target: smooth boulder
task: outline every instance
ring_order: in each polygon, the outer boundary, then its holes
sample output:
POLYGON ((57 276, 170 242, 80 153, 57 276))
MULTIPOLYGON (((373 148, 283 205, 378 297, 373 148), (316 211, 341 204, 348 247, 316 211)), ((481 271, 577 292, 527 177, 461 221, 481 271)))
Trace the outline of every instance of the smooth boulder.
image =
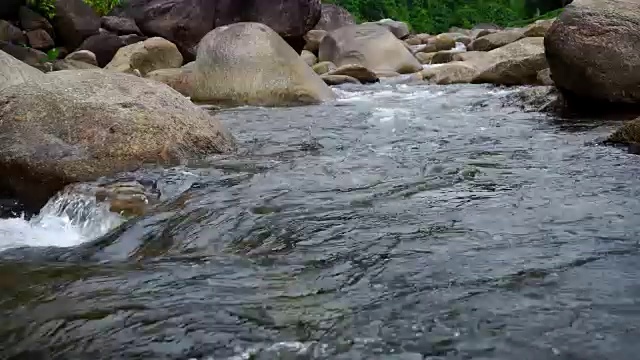
POLYGON ((70 49, 75 49, 82 44, 84 40, 91 36, 98 34, 101 24, 101 20, 91 7, 82 0, 56 0, 55 5, 55 15, 53 19, 53 25, 56 33, 61 44, 70 49))
POLYGON ((79 50, 67 55, 65 59, 73 61, 85 62, 86 63, 97 67, 98 65, 97 58, 96 60, 96 55, 92 52, 88 50, 79 50))
POLYGON ((328 31, 322 30, 310 30, 304 37, 305 43, 304 50, 307 50, 317 55, 319 48, 320 44, 322 40, 326 35, 328 31))
POLYGON ((3 175, 0 181, 0 190, 11 194, 33 208, 39 208, 54 194, 69 183, 90 181, 101 177, 134 170, 146 163, 172 165, 183 160, 233 150, 234 139, 207 113, 167 86, 156 82, 124 74, 113 73, 102 70, 74 70, 54 72, 44 75, 45 79, 18 84, 5 89, 0 94, 0 119, 0 171, 3 175))
POLYGON ((379 82, 379 77, 372 71, 360 65, 354 64, 350 64, 348 65, 344 65, 336 69, 329 71, 327 75, 344 75, 349 76, 356 79, 362 83, 374 83, 379 82))
POLYGON ((525 37, 523 29, 512 29, 508 30, 501 31, 480 37, 476 39, 469 44, 469 50, 478 51, 489 51, 503 46, 514 42, 524 37, 525 37))
POLYGON ((362 24, 342 27, 327 34, 321 42, 319 52, 319 61, 331 61, 338 67, 350 64, 357 64, 376 72, 414 73, 420 71, 422 67, 418 60, 413 56, 402 41, 398 39, 386 28, 377 24, 362 24))
POLYGON ((147 40, 123 47, 119 49, 113 58, 105 67, 107 70, 133 74, 137 69, 143 76, 152 71, 160 69, 177 68, 183 64, 183 58, 177 47, 169 41, 158 37, 147 39, 147 40))
POLYGON ((378 24, 384 26, 396 36, 396 38, 403 40, 407 38, 410 34, 410 30, 407 24, 403 22, 390 19, 383 19, 376 22, 378 24))
POLYGON ((318 22, 315 27, 315 29, 320 30, 324 30, 328 32, 335 30, 344 26, 353 25, 357 23, 354 18, 347 10, 340 6, 335 4, 327 4, 323 3, 321 6, 321 16, 318 22))
POLYGON ((142 34, 139 28, 133 19, 129 18, 113 16, 105 16, 101 18, 101 23, 102 27, 111 32, 121 35, 137 34, 140 35, 142 34))
POLYGON ((634 0, 619 1, 605 0, 580 0, 568 5, 546 33, 544 44, 547 59, 555 85, 564 94, 574 99, 595 100, 600 102, 636 104, 640 102, 640 47, 640 1, 634 0))
POLYGON ((335 99, 334 93, 322 80, 280 36, 264 24, 256 23, 238 23, 221 27, 212 31, 203 38, 198 47, 198 52, 195 63, 188 68, 176 73, 177 78, 170 82, 178 82, 186 95, 196 102, 209 104, 228 105, 286 106, 317 103, 335 99))
POLYGON ((38 82, 44 79, 45 74, 33 67, 26 64, 3 51, 0 51, 0 91, 10 86, 26 82, 38 82))

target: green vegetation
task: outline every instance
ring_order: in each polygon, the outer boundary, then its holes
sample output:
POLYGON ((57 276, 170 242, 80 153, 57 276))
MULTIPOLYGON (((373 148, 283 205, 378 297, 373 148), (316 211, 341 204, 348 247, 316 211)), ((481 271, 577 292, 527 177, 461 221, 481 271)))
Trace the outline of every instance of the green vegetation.
POLYGON ((348 10, 360 21, 373 21, 385 18, 390 18, 407 22, 416 32, 435 33, 447 32, 450 27, 470 28, 479 23, 492 23, 502 26, 514 26, 519 23, 529 23, 542 16, 550 17, 546 13, 557 9, 567 4, 570 0, 323 0, 329 3, 335 3, 344 7, 348 10))
MULTIPOLYGON (((30 8, 49 19, 53 18, 55 14, 55 0, 27 0, 27 4, 30 8)), ((89 5, 95 10, 98 15, 102 16, 108 14, 113 8, 119 4, 121 0, 82 0, 89 5)))

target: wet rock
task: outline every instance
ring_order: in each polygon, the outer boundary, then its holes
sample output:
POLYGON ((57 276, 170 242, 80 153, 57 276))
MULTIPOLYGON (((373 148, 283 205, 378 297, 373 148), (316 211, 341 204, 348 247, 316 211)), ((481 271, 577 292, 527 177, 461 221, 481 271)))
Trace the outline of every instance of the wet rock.
POLYGON ((301 56, 302 60, 310 66, 312 66, 317 63, 317 58, 312 52, 305 50, 303 50, 301 56))
POLYGON ((344 65, 336 69, 329 71, 327 75, 346 75, 356 79, 361 83, 374 83, 379 82, 378 76, 372 71, 360 65, 352 64, 344 65))
POLYGON ((160 193, 152 184, 144 184, 135 180, 122 179, 103 183, 97 182, 91 183, 73 184, 66 187, 62 192, 66 193, 79 194, 95 198, 97 203, 104 203, 108 204, 109 211, 116 213, 126 218, 141 216, 147 213, 148 210, 159 203, 160 193))
POLYGON ((451 36, 448 34, 440 34, 436 36, 431 40, 431 41, 435 47, 435 51, 440 51, 453 49, 455 46, 455 39, 451 36))
POLYGON ((55 15, 53 21, 55 31, 59 38, 61 44, 71 49, 75 49, 82 44, 83 41, 89 37, 98 34, 100 27, 100 19, 93 9, 82 0, 56 0, 55 11, 55 15))
POLYGON ((419 60, 421 64, 431 64, 431 62, 433 58, 437 53, 435 52, 430 52, 428 53, 424 52, 420 52, 414 55, 419 60))
POLYGON ((313 65, 312 69, 318 74, 320 75, 325 74, 337 68, 336 65, 329 61, 323 61, 313 65))
POLYGON ((516 106, 527 112, 550 112, 560 114, 563 110, 562 100, 559 98, 559 94, 555 87, 551 86, 528 86, 530 87, 525 87, 509 95, 505 98, 504 103, 507 106, 516 106))
POLYGON ((0 173, 5 174, 0 181, 0 188, 13 194, 31 207, 41 207, 50 197, 69 183, 90 181, 100 177, 133 170, 145 163, 174 164, 182 160, 232 150, 234 140, 221 126, 204 111, 170 88, 158 83, 129 75, 98 70, 51 72, 42 81, 23 83, 4 89, 0 95, 0 118, 4 119, 0 125, 0 173))
POLYGON ((587 103, 593 100, 605 103, 617 103, 638 104, 640 100, 640 71, 640 58, 637 51, 640 45, 640 8, 636 1, 582 0, 568 5, 546 33, 544 44, 547 58, 555 84, 563 93, 587 103))
POLYGON ((127 35, 124 35, 120 36, 120 40, 121 38, 125 44, 126 45, 130 45, 149 39, 145 36, 143 36, 135 34, 131 34, 127 35))
POLYGON ((28 65, 3 51, 0 50, 0 91, 10 86, 26 82, 38 82, 43 80, 45 75, 40 71, 28 65))
POLYGON ((137 25, 133 19, 124 17, 110 16, 103 16, 101 19, 101 26, 107 30, 113 33, 120 35, 128 35, 133 34, 142 35, 142 33, 137 25))
POLYGON ((88 64, 92 65, 96 67, 98 66, 96 55, 92 52, 88 50, 78 50, 66 56, 67 60, 84 62, 88 64))
POLYGON ((128 73, 132 73, 137 69, 143 76, 152 71, 160 69, 177 68, 183 64, 183 58, 176 45, 165 39, 157 37, 147 39, 147 40, 123 47, 119 49, 113 58, 105 67, 106 70, 128 73))
POLYGON ((464 51, 456 50, 445 50, 443 51, 439 51, 435 53, 431 56, 431 63, 434 64, 442 64, 450 62, 455 60, 456 56, 457 55, 463 52, 464 51))
POLYGON ((469 44, 469 50, 478 51, 489 51, 503 46, 514 42, 524 37, 524 31, 521 29, 513 29, 511 30, 506 30, 483 36, 476 39, 469 44))
POLYGON ((107 34, 98 34, 85 39, 78 49, 81 50, 88 50, 95 54, 99 67, 105 67, 111 61, 119 50, 120 49, 125 46, 124 41, 114 34, 109 33, 107 34))
POLYGON ((194 59, 197 51, 196 47, 202 38, 214 28, 239 22, 256 22, 265 24, 281 35, 300 52, 304 46, 303 36, 317 24, 321 14, 321 5, 320 0, 276 0, 272 1, 230 0, 186 0, 182 1, 168 0, 130 0, 123 3, 109 15, 127 17, 134 19, 139 27, 145 35, 161 37, 175 43, 183 55, 188 61, 194 59))
POLYGON ((538 82, 542 85, 549 86, 553 86, 554 84, 553 80, 551 77, 551 73, 549 68, 544 68, 546 69, 540 70, 537 74, 537 78, 538 82))
POLYGON ((322 30, 311 30, 303 37, 306 43, 304 49, 309 51, 317 55, 321 41, 326 35, 328 31, 322 30))
POLYGON ((445 64, 441 64, 424 69, 421 73, 424 80, 434 84, 442 85, 462 83, 470 83, 477 74, 479 70, 471 64, 464 62, 452 62, 445 64))
POLYGON ((321 6, 321 16, 319 20, 314 29, 323 30, 328 31, 326 32, 332 31, 344 26, 356 24, 354 17, 345 9, 340 6, 335 4, 331 4, 323 3, 321 6))
POLYGON ((51 24, 47 19, 29 8, 25 6, 19 8, 20 25, 25 31, 44 30, 52 37, 55 35, 53 26, 51 24))
POLYGON ((497 85, 524 85, 529 84, 534 85, 539 84, 538 79, 538 72, 548 67, 543 51, 530 56, 504 60, 498 62, 479 73, 476 77, 473 78, 472 83, 489 83, 497 85))
POLYGON ((361 84, 361 82, 357 79, 353 77, 346 75, 334 75, 326 74, 321 76, 322 80, 328 85, 339 85, 347 83, 357 84, 361 84))
POLYGON ((17 59, 42 71, 49 71, 47 64, 49 60, 48 56, 44 52, 34 49, 1 41, 0 42, 0 50, 5 52, 17 59))
POLYGON ((23 33, 21 29, 15 26, 9 22, 4 20, 0 20, 0 41, 21 45, 27 44, 27 38, 23 33))
POLYGON ((546 33, 556 19, 549 19, 547 20, 538 20, 531 24, 526 27, 524 33, 524 37, 544 37, 546 33))
POLYGON ((612 145, 633 145, 636 149, 640 143, 640 118, 633 119, 635 120, 628 121, 607 138, 605 142, 612 145))
POLYGON ((320 46, 319 55, 319 61, 330 61, 339 66, 351 64, 357 64, 365 67, 375 72, 384 71, 391 71, 401 73, 413 73, 421 70, 421 65, 406 47, 404 43, 396 38, 391 32, 384 27, 376 24, 363 24, 346 26, 331 32, 325 36, 320 46))
POLYGON ((28 39, 30 46, 35 49, 40 50, 47 50, 53 48, 55 45, 54 41, 51 37, 45 30, 41 29, 27 31, 26 35, 28 39))

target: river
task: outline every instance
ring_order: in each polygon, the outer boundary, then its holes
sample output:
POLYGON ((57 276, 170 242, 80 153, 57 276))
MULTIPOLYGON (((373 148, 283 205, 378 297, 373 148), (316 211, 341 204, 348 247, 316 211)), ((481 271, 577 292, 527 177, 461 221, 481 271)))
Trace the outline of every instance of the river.
POLYGON ((52 200, 37 218, 0 219, 0 359, 432 359, 581 359, 636 359, 640 349, 640 255, 638 251, 640 200, 640 160, 620 149, 597 144, 620 123, 558 119, 506 104, 506 99, 520 88, 502 89, 481 85, 428 86, 383 84, 335 87, 340 99, 324 105, 279 109, 245 107, 221 111, 217 115, 238 139, 239 152, 169 169, 145 169, 130 176, 153 180, 164 202, 144 216, 126 222, 89 199, 71 194, 52 200))

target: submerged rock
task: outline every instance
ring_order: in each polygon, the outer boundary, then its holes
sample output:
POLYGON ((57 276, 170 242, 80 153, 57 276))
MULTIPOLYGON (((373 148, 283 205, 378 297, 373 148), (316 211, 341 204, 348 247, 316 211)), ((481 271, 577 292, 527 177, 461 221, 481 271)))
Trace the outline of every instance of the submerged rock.
POLYGON ((0 190, 10 193, 33 208, 39 208, 53 195, 67 184, 94 180, 100 177, 133 170, 145 163, 174 164, 186 159, 233 150, 234 140, 215 119, 167 86, 130 75, 97 70, 54 71, 40 80, 16 85, 4 89, 0 95, 0 119, 0 172, 4 174, 0 182, 0 190))
POLYGON ((636 118, 636 119, 628 121, 607 138, 605 142, 612 145, 625 145, 634 146, 636 149, 640 143, 640 118, 636 118))
POLYGON ((390 71, 401 73, 412 73, 422 70, 421 65, 418 61, 405 46, 405 44, 384 27, 376 24, 363 24, 346 26, 331 32, 325 36, 320 46, 319 55, 319 61, 330 61, 339 66, 351 64, 357 64, 365 67, 375 72, 390 71))

